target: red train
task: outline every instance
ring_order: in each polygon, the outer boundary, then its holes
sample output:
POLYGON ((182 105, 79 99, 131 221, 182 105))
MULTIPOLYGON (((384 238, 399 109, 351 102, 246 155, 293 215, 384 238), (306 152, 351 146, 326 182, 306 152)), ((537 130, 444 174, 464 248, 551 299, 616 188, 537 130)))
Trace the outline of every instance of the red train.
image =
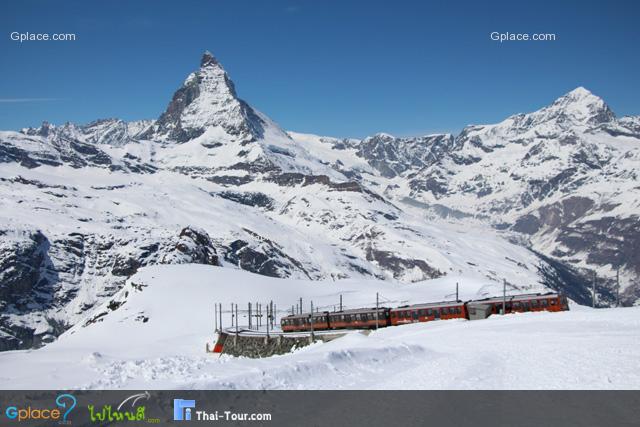
POLYGON ((536 311, 564 311, 569 309, 566 297, 555 293, 546 294, 529 294, 483 299, 464 302, 460 301, 454 301, 408 305, 395 308, 381 307, 377 308, 363 308, 333 312, 326 311, 313 313, 312 317, 309 313, 291 315, 281 318, 281 327, 284 332, 298 332, 311 330, 311 320, 313 320, 313 331, 343 329, 374 329, 378 327, 394 326, 412 323, 452 319, 458 318, 472 320, 483 319, 493 314, 502 314, 504 304, 505 313, 536 311))
MULTIPOLYGON (((346 329, 371 329, 376 327, 376 321, 379 327, 385 326, 389 326, 389 309, 384 307, 377 308, 364 308, 334 312, 328 312, 326 311, 313 313, 313 330, 346 329)), ((281 329, 285 332, 290 332, 307 331, 311 330, 310 316, 308 312, 303 314, 289 315, 281 319, 281 329)))

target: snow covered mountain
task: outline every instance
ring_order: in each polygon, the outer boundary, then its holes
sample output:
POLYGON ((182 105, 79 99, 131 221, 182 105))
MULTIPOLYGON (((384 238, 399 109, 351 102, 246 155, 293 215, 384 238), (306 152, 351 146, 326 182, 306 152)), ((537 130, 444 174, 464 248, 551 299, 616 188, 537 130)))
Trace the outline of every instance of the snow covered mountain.
MULTIPOLYGON (((204 53, 199 70, 189 75, 157 121, 124 122, 116 119, 102 120, 85 125, 44 123, 41 127, 0 133, 0 350, 36 347, 52 341, 64 331, 118 305, 113 297, 141 267, 157 264, 196 263, 251 271, 266 276, 311 280, 376 279, 405 284, 449 276, 472 277, 493 286, 506 280, 511 289, 539 290, 549 285, 563 290, 577 302, 587 302, 589 285, 581 278, 594 267, 601 276, 620 265, 627 304, 639 299, 637 247, 638 233, 639 118, 617 119, 601 100, 580 88, 534 114, 513 116, 499 125, 467 127, 459 136, 435 135, 416 138, 395 138, 384 133, 362 140, 328 138, 287 132, 238 97, 231 79, 211 53, 204 53)), ((601 281, 598 290, 602 305, 612 302, 612 286, 601 281)))
POLYGON ((604 101, 583 88, 578 88, 557 100, 551 105, 533 113, 515 115, 496 125, 467 127, 461 134, 450 140, 449 150, 443 150, 429 165, 405 173, 390 192, 394 198, 404 197, 430 205, 439 204, 464 215, 481 216, 497 228, 519 232, 533 249, 573 270, 586 281, 592 281, 590 270, 596 270, 600 281, 612 286, 618 267, 625 291, 622 298, 630 303, 638 298, 640 265, 636 249, 640 244, 640 188, 638 181, 640 166, 640 133, 635 125, 637 117, 618 120, 604 101))

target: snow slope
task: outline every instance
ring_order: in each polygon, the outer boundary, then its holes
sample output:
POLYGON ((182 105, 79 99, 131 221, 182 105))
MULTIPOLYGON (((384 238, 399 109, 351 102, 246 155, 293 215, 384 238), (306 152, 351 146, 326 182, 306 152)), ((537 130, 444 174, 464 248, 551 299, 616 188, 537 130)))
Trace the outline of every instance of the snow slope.
POLYGON ((357 331, 328 343, 317 343, 289 354, 259 360, 205 354, 205 344, 213 339, 213 302, 223 302, 223 308, 234 302, 274 300, 280 308, 294 304, 299 296, 317 306, 329 307, 338 302, 338 295, 343 294, 346 307, 371 305, 377 291, 388 304, 450 299, 458 280, 462 299, 500 294, 500 287, 490 281, 471 277, 453 276, 407 285, 378 281, 350 280, 337 283, 270 278, 236 270, 200 265, 168 265, 142 268, 113 300, 124 303, 88 326, 77 325, 51 344, 38 350, 23 350, 0 353, 0 377, 3 388, 23 389, 36 388, 158 389, 169 388, 222 389, 640 389, 640 373, 637 362, 640 356, 640 307, 594 310, 573 305, 571 312, 518 314, 478 321, 444 321, 382 329, 367 336, 357 331))

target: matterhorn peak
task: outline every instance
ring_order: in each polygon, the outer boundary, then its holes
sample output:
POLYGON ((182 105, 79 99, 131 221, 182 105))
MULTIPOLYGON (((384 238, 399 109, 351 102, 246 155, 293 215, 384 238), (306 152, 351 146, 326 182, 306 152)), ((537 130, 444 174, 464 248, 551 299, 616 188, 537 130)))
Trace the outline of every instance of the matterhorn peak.
POLYGON ((201 65, 200 63, 201 68, 204 67, 215 65, 219 65, 218 61, 213 55, 210 51, 206 50, 203 55, 201 61, 201 65))
POLYGON ((220 63, 209 51, 205 51, 201 59, 200 68, 188 75, 183 84, 174 94, 170 103, 157 121, 155 126, 143 135, 144 138, 161 141, 186 142, 199 137, 209 130, 216 135, 227 135, 226 140, 252 141, 258 138, 263 133, 261 120, 248 104, 238 98, 233 83, 220 63))

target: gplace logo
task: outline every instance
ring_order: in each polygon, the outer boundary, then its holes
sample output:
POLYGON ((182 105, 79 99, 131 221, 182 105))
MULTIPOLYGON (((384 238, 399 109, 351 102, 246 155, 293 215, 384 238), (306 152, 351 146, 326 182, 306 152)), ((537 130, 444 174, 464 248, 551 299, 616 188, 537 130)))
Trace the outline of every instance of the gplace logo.
POLYGON ((174 413, 174 418, 173 416, 174 421, 190 421, 191 419, 192 409, 196 408, 195 407, 195 400, 174 399, 174 407, 173 405, 174 413))
POLYGON ((47 420, 58 421, 61 423, 70 423, 67 418, 71 412, 77 405, 77 400, 72 394, 62 394, 57 396, 55 403, 58 408, 35 408, 30 405, 26 407, 10 406, 6 408, 5 413, 6 417, 11 420, 23 421, 30 420, 47 420))

